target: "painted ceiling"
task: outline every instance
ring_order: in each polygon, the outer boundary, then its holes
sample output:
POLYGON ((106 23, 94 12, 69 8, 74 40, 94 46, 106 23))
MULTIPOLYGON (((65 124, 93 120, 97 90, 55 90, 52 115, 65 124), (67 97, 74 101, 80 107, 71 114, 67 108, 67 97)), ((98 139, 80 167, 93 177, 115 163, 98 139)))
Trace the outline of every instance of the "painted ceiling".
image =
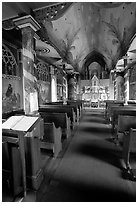
MULTIPOLYGON (((103 66, 110 70, 114 68, 119 59, 121 59, 126 53, 129 48, 136 33, 136 2, 84 2, 52 3, 45 6, 39 3, 37 8, 37 3, 24 2, 22 6, 26 12, 28 14, 30 10, 25 8, 29 8, 31 9, 31 15, 38 21, 41 26, 41 29, 38 33, 42 39, 37 42, 37 55, 44 60, 50 57, 56 58, 54 62, 55 64, 62 61, 64 63, 70 64, 74 67, 74 71, 84 72, 85 68, 93 62, 98 62, 103 66), (50 45, 52 47, 50 52, 46 51, 46 50, 50 49, 50 45)), ((19 14, 16 10, 16 15, 19 14)), ((21 10, 21 4, 20 7, 21 10)))

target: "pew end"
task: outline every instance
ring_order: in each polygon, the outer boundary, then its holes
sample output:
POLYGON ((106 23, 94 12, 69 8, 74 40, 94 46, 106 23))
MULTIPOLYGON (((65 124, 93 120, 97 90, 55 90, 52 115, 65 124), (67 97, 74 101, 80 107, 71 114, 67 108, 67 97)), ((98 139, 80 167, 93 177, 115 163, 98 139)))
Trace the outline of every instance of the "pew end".
POLYGON ((136 151, 136 116, 133 116, 119 115, 118 135, 120 132, 122 135, 122 165, 124 169, 124 178, 134 181, 136 180, 136 176, 134 170, 137 167, 132 168, 131 160, 130 155, 131 152, 135 153, 136 151))
POLYGON ((54 124, 55 123, 44 123, 44 135, 43 139, 40 140, 40 148, 43 149, 52 150, 53 156, 56 158, 61 150, 62 150, 62 146, 61 139, 62 132, 60 127, 56 128, 54 124))
POLYGON ((132 157, 131 157, 132 155, 130 154, 134 153, 136 157, 136 154, 136 129, 131 128, 130 131, 126 132, 124 136, 123 145, 122 157, 124 169, 123 170, 123 177, 126 179, 128 179, 132 181, 136 181, 136 158, 135 159, 135 166, 134 163, 133 165, 134 161, 133 162, 131 161, 132 157))

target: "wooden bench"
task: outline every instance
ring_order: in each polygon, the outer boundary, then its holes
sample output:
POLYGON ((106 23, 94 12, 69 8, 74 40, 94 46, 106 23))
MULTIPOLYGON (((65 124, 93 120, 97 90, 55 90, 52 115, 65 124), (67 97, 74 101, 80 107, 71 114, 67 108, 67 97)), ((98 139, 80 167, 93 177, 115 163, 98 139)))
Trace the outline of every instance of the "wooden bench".
POLYGON ((44 135, 43 139, 40 140, 40 148, 45 149, 52 150, 54 158, 55 157, 57 157, 59 153, 62 149, 62 144, 61 140, 62 132, 60 127, 56 128, 54 124, 55 123, 44 123, 44 135))
POLYGON ((136 116, 129 116, 119 115, 118 123, 118 132, 122 133, 123 135, 123 148, 122 153, 123 165, 126 171, 125 172, 127 176, 133 180, 135 180, 135 173, 134 175, 130 164, 130 153, 132 152, 136 152, 136 116))
POLYGON ((121 112, 118 117, 117 132, 118 137, 122 135, 123 132, 123 136, 125 131, 126 131, 126 132, 130 130, 130 128, 132 128, 136 129, 136 116, 134 112, 134 115, 122 114, 121 112))
POLYGON ((131 105, 136 106, 136 101, 134 100, 129 100, 127 101, 128 105, 131 105))
POLYGON ((67 104, 63 104, 63 102, 48 102, 50 103, 45 103, 45 105, 52 105, 62 107, 60 106, 67 107, 73 108, 73 109, 75 113, 75 122, 78 124, 80 116, 79 111, 78 105, 76 104, 68 104, 68 101, 67 104))
POLYGON ((70 124, 70 120, 67 116, 67 113, 55 113, 43 112, 39 112, 41 116, 44 120, 44 123, 49 123, 54 122, 56 128, 61 127, 62 131, 62 138, 65 139, 63 138, 68 138, 71 134, 70 124))
POLYGON ((136 114, 136 108, 132 106, 124 106, 116 107, 118 106, 113 106, 112 108, 111 106, 110 115, 110 121, 112 126, 113 134, 115 133, 116 126, 118 123, 118 116, 121 115, 126 115, 135 116, 136 114))
POLYGON ((116 118, 117 120, 116 116, 117 117, 119 113, 119 110, 122 111, 124 110, 124 113, 131 110, 134 111, 136 111, 136 107, 134 106, 129 105, 126 105, 122 106, 114 106, 110 107, 110 121, 113 122, 116 118))
POLYGON ((70 100, 66 102, 68 103, 66 104, 70 105, 74 105, 78 108, 79 112, 79 120, 81 117, 83 106, 83 105, 82 101, 72 101, 70 100))
POLYGON ((56 113, 67 113, 67 115, 70 119, 71 123, 71 129, 75 129, 74 128, 76 125, 76 121, 75 117, 76 119, 75 113, 72 107, 68 106, 60 105, 61 106, 57 105, 41 105, 39 108, 39 112, 46 112, 53 113, 51 112, 56 113))
POLYGON ((120 100, 122 101, 116 100, 105 100, 104 102, 106 103, 105 114, 105 118, 109 119, 110 111, 110 107, 113 106, 123 106, 124 105, 124 101, 120 100))
POLYGON ((105 116, 107 121, 110 122, 111 122, 112 111, 112 107, 113 109, 115 106, 116 110, 118 107, 122 107, 125 105, 123 104, 119 104, 111 103, 113 104, 108 104, 107 110, 106 111, 106 115, 105 116))

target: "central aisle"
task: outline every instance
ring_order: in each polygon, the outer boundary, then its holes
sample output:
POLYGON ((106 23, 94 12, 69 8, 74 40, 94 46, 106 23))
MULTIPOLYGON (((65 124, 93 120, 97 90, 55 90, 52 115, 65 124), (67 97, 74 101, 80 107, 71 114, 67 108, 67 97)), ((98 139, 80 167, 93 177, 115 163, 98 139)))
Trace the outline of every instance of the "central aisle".
POLYGON ((135 201, 135 195, 136 191, 135 182, 122 179, 120 159, 121 155, 121 149, 114 144, 110 141, 111 135, 111 128, 105 121, 104 117, 103 112, 97 109, 86 109, 83 114, 83 116, 77 130, 74 135, 71 141, 52 178, 48 188, 41 198, 40 202, 78 202, 97 201, 101 202, 108 201, 112 202, 119 201, 135 201))

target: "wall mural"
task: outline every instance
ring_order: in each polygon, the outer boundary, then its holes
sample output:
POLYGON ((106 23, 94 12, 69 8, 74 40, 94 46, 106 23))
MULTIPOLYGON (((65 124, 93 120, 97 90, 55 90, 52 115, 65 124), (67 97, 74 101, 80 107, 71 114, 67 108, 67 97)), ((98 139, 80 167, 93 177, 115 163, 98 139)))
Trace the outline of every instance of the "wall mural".
MULTIPOLYGON (((3 113, 18 109, 23 108, 22 101, 22 81, 20 76, 19 75, 18 67, 15 56, 13 54, 9 48, 4 43, 2 46, 2 111, 3 113)), ((14 53, 18 51, 14 49, 14 53)))
POLYGON ((38 97, 39 105, 41 105, 45 103, 45 102, 49 102, 50 100, 50 96, 51 98, 50 93, 51 93, 50 90, 50 83, 48 82, 37 81, 37 86, 39 91, 38 92, 38 97))
POLYGON ((43 62, 38 61, 36 64, 35 71, 35 75, 37 79, 36 87, 37 87, 38 96, 38 100, 39 104, 44 104, 46 102, 50 101, 50 96, 51 98, 50 93, 51 93, 50 86, 50 70, 49 65, 43 62))

